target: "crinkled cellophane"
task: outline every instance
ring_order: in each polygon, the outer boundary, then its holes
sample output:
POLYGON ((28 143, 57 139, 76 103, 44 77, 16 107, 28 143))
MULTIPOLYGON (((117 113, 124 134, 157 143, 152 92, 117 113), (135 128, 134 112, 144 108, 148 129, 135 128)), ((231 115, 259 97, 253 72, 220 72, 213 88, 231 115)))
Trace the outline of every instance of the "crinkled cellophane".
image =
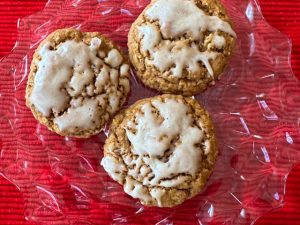
MULTIPOLYGON (((0 91, 0 174, 19 188, 23 195, 26 219, 32 221, 45 224, 195 224, 250 224, 267 212, 283 205, 286 179, 290 170, 300 159, 299 119, 300 115, 299 99, 300 85, 290 69, 290 56, 291 44, 289 39, 271 26, 265 21, 255 0, 223 0, 238 36, 237 46, 230 63, 222 77, 214 86, 196 97, 209 111, 215 124, 219 143, 219 155, 214 172, 202 193, 194 198, 175 208, 153 208, 145 207, 124 193, 121 186, 108 177, 99 163, 103 155, 102 149, 108 129, 99 135, 85 140, 61 137, 51 132, 35 120, 30 111, 25 105, 25 90, 30 63, 35 48, 49 33, 59 28, 73 27, 85 31, 98 31, 111 38, 126 50, 127 34, 131 24, 149 2, 142 0, 115 1, 87 0, 50 0, 42 11, 19 21, 18 28, 18 40, 10 55, 1 62, 0 67, 1 74, 0 91)), ((126 107, 139 99, 159 94, 144 87, 134 76, 132 82, 132 90, 126 107)))

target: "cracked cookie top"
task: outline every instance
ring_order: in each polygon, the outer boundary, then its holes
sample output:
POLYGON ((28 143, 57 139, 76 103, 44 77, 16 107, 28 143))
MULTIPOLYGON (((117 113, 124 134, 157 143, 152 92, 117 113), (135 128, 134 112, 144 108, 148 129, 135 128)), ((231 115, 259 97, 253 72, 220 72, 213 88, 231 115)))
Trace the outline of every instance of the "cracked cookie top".
POLYGON ((27 104, 31 109, 35 117, 43 124, 60 135, 69 136, 88 137, 101 131, 105 123, 111 116, 117 112, 125 100, 130 88, 129 79, 129 65, 119 49, 110 41, 102 36, 98 33, 83 33, 74 29, 58 30, 48 36, 40 45, 36 51, 33 58, 26 91, 27 104))
POLYGON ((198 103, 197 101, 190 98, 173 95, 164 95, 142 100, 136 103, 124 112, 122 112, 114 118, 111 128, 111 132, 104 146, 104 157, 101 163, 110 176, 115 180, 124 185, 124 191, 133 197, 139 199, 144 205, 153 205, 161 207, 170 207, 181 203, 185 200, 194 196, 202 189, 213 167, 217 153, 215 136, 212 124, 208 114, 198 103))
POLYGON ((207 86, 215 81, 223 71, 233 50, 236 35, 231 26, 229 20, 223 7, 218 0, 154 0, 146 8, 133 24, 130 30, 128 43, 130 59, 137 70, 137 73, 145 85, 163 92, 191 95, 205 90, 207 86))

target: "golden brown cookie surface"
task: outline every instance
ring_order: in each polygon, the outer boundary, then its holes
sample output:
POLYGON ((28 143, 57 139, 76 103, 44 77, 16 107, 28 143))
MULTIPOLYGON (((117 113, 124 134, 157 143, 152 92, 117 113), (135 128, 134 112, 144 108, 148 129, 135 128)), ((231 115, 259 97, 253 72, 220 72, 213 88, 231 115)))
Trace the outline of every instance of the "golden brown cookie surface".
POLYGON ((197 101, 191 98, 167 94, 138 101, 128 109, 121 112, 113 119, 110 129, 110 133, 104 147, 104 156, 101 163, 104 168, 113 179, 124 186, 124 191, 131 196, 140 200, 142 204, 151 206, 170 207, 177 205, 199 193, 203 188, 213 168, 217 155, 217 144, 213 126, 210 118, 207 112, 201 107, 197 101))
POLYGON ((230 21, 224 8, 218 0, 153 0, 145 9, 133 24, 130 30, 128 40, 129 55, 132 63, 137 70, 137 74, 144 84, 149 87, 165 93, 171 93, 187 95, 192 95, 204 91, 207 87, 215 82, 223 71, 228 62, 234 47, 236 35, 231 26, 230 21))
POLYGON ((64 136, 87 137, 99 133, 102 129, 105 123, 112 115, 116 113, 124 102, 130 89, 129 78, 129 63, 116 45, 111 41, 107 39, 97 32, 88 32, 84 33, 74 29, 63 29, 55 31, 51 34, 40 44, 33 57, 30 70, 26 91, 26 104, 31 110, 36 119, 53 131, 64 136))

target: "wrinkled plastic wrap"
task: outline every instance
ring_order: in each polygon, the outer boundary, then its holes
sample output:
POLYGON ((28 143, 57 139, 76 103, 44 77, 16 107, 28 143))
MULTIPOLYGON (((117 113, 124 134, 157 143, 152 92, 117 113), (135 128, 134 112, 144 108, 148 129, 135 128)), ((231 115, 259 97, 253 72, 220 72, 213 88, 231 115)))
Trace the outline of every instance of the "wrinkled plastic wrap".
MULTIPOLYGON (((219 142, 219 155, 215 169, 203 192, 194 198, 175 208, 155 208, 145 207, 124 193, 121 186, 108 177, 99 163, 103 155, 102 148, 108 130, 89 139, 83 140, 58 136, 36 121, 25 104, 25 89, 33 52, 40 42, 51 32, 59 28, 73 27, 85 31, 98 31, 111 38, 126 50, 127 34, 131 24, 149 1, 139 0, 115 0, 109 1, 103 0, 49 0, 43 11, 20 20, 18 26, 18 40, 11 54, 1 62, 0 103, 0 174, 17 186, 23 196, 26 220, 47 224, 167 224, 251 224, 259 217, 269 211, 283 205, 286 178, 293 165, 300 160, 300 138, 299 134, 300 102, 300 86, 290 68, 290 56, 291 44, 288 38, 270 26, 264 19, 255 0, 229 0, 223 1, 233 22, 238 38, 236 50, 226 71, 216 85, 196 97, 207 109, 213 118, 219 142)), ((134 76, 132 82, 132 91, 125 107, 140 99, 158 94, 142 86, 134 76)))

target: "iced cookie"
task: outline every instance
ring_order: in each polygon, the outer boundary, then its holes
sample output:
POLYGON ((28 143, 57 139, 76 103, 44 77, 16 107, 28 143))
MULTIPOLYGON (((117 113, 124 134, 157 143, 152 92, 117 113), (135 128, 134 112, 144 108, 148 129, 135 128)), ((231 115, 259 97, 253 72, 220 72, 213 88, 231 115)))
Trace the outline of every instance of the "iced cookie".
POLYGON ((98 33, 83 33, 74 29, 64 29, 56 31, 48 36, 39 46, 35 52, 31 65, 26 91, 26 104, 31 110, 35 118, 41 123, 45 125, 51 130, 61 135, 79 137, 85 138, 98 133, 102 130, 105 123, 112 115, 116 113, 125 101, 130 89, 129 76, 129 63, 116 45, 98 33))
POLYGON ((123 185, 125 192, 131 196, 140 200, 142 204, 151 206, 166 207, 171 207, 177 205, 194 196, 202 190, 213 168, 217 155, 217 144, 213 126, 210 118, 207 112, 201 107, 197 101, 191 98, 175 95, 166 94, 152 98, 145 99, 137 102, 125 111, 119 113, 113 120, 111 127, 109 136, 105 143, 104 150, 104 155, 101 164, 109 175, 116 181, 123 185))
POLYGON ((165 93, 173 93, 187 95, 193 95, 203 91, 210 85, 214 84, 227 65, 235 44, 236 35, 224 8, 218 0, 153 0, 145 9, 132 25, 129 33, 128 42, 129 53, 130 59, 137 72, 138 76, 145 85, 149 87, 165 93))

